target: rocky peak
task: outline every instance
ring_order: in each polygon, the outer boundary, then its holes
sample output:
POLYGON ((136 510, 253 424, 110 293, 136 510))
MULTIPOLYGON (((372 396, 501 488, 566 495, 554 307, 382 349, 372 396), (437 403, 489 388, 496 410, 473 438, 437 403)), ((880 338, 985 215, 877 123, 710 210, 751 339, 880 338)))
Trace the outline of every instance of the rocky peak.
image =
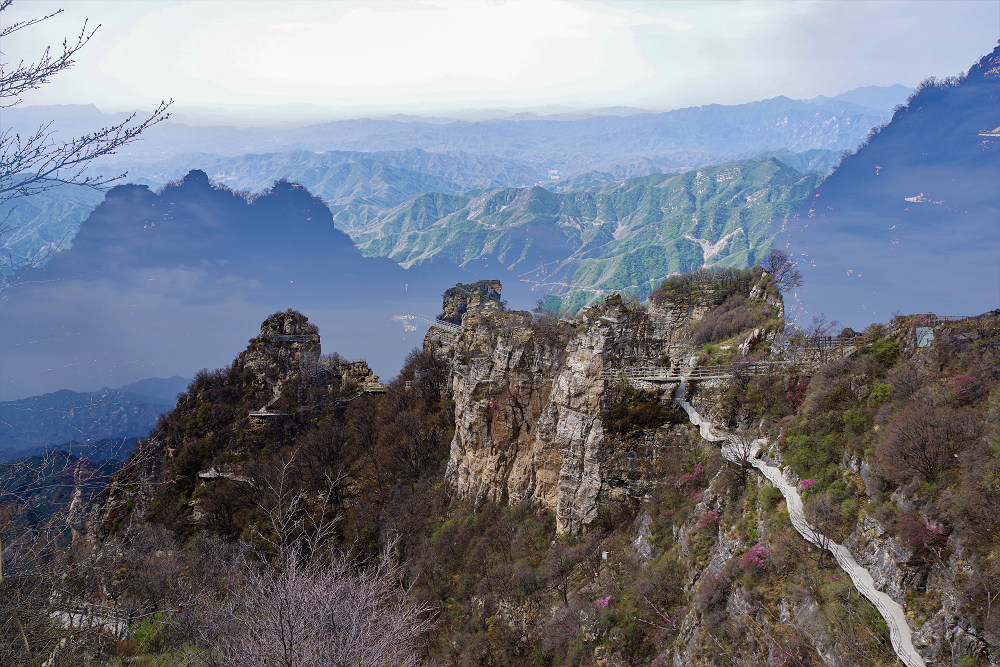
POLYGON ((258 376, 271 383, 284 381, 301 370, 314 367, 318 362, 321 351, 320 336, 317 327, 309 322, 307 316, 290 309, 270 315, 262 324, 259 337, 250 340, 247 350, 242 353, 237 361, 243 368, 256 372, 258 376))
MULTIPOLYGON (((578 531, 595 518, 600 507, 609 502, 637 503, 653 486, 670 453, 666 444, 670 428, 650 428, 637 438, 608 432, 604 412, 614 403, 622 381, 614 377, 615 370, 660 367, 681 371, 700 350, 692 338, 696 327, 732 289, 746 297, 760 277, 748 272, 722 276, 740 278, 739 285, 692 284, 684 295, 663 296, 647 306, 625 302, 617 293, 584 310, 576 320, 533 319, 529 313, 478 308, 459 320, 462 328, 451 346, 438 348, 448 357, 451 368, 451 392, 455 401, 456 429, 445 479, 458 497, 504 503, 530 501, 555 513, 559 531, 578 531)), ((677 383, 630 381, 636 390, 647 390, 666 407, 677 383)), ((445 301, 462 296, 449 289, 445 301)), ((740 344, 747 332, 734 331, 740 344)), ((735 355, 737 342, 729 345, 735 355)))
POLYGON ((205 171, 195 169, 188 172, 183 178, 183 184, 187 186, 201 186, 206 188, 211 187, 209 178, 205 171))
POLYGON ((443 296, 443 308, 439 319, 456 324, 461 324, 462 316, 471 308, 475 308, 490 302, 500 303, 502 286, 499 280, 483 280, 470 284, 458 284, 454 287, 447 290, 443 296))
POLYGON ((283 312, 277 312, 266 319, 261 325, 260 336, 265 337, 283 335, 315 337, 318 342, 318 327, 308 322, 308 318, 300 312, 290 309, 283 312))

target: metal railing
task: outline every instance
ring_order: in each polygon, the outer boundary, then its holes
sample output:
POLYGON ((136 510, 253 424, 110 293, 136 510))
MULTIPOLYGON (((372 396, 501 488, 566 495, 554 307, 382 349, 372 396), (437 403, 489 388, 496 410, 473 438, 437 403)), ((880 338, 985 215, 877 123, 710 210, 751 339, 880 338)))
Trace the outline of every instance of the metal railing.
POLYGON ((284 342, 319 342, 319 334, 301 335, 277 334, 269 334, 264 335, 263 337, 269 340, 284 342))
POLYGON ((432 325, 437 327, 456 334, 460 333, 461 328, 459 325, 439 319, 435 319, 432 325))
POLYGON ((710 380, 731 378, 738 374, 758 375, 773 372, 776 366, 795 365, 793 361, 768 361, 764 362, 750 362, 712 366, 701 366, 687 369, 659 366, 626 367, 622 368, 607 368, 603 370, 602 377, 606 379, 632 379, 656 382, 679 382, 683 380, 710 380))

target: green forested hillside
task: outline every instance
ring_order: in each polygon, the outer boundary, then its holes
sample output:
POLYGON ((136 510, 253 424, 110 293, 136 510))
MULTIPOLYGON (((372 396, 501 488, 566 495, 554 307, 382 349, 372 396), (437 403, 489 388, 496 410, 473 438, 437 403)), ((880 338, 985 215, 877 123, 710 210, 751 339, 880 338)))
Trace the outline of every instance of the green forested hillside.
POLYGON ((804 199, 823 178, 818 172, 801 173, 773 158, 709 167, 680 174, 657 174, 559 194, 540 187, 491 189, 460 195, 424 194, 356 229, 353 237, 367 255, 389 257, 407 267, 438 257, 461 264, 493 257, 531 283, 539 294, 556 293, 551 304, 572 310, 613 289, 645 295, 668 274, 692 270, 705 264, 746 267, 770 248, 795 203, 804 199))

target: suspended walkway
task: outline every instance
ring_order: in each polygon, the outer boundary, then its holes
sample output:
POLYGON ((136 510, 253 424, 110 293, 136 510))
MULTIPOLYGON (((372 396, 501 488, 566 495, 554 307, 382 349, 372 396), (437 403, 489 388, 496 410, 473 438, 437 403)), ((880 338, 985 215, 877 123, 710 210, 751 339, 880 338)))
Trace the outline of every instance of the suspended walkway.
POLYGON ((653 382, 680 382, 685 379, 694 380, 719 380, 732 378, 737 374, 750 374, 757 375, 772 372, 776 366, 788 365, 792 362, 777 361, 773 362, 751 362, 740 364, 730 364, 714 366, 704 366, 687 369, 674 367, 652 366, 617 368, 605 368, 601 376, 606 379, 630 379, 653 382))
POLYGON ((809 339, 803 343, 785 342, 778 346, 783 350, 778 357, 764 361, 742 362, 687 368, 679 366, 646 365, 605 368, 601 376, 606 379, 626 379, 653 382, 680 382, 685 379, 696 380, 723 380, 738 376, 770 374, 777 368, 795 366, 809 369, 837 358, 846 358, 861 348, 861 336, 832 337, 826 336, 809 339))
POLYGON ((319 334, 298 335, 282 334, 269 334, 264 334, 263 338, 274 341, 281 342, 320 342, 319 334))

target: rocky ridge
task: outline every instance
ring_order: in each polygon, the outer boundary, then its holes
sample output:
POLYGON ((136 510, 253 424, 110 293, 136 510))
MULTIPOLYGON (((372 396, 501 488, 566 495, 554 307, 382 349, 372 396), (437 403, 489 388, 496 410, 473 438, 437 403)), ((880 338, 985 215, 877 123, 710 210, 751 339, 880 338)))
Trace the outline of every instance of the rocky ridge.
MULTIPOLYGON (((716 306, 707 290, 698 301, 653 301, 646 310, 612 296, 573 320, 555 320, 504 311, 495 304, 468 310, 458 334, 446 345, 429 339, 427 347, 448 358, 456 427, 444 480, 455 497, 476 503, 529 504, 554 513, 558 532, 586 533, 609 506, 622 505, 633 508, 632 548, 640 559, 656 558, 646 504, 669 477, 666 464, 677 452, 671 446, 669 428, 647 427, 625 434, 613 430, 610 409, 625 389, 613 372, 653 364, 683 374, 706 362, 704 347, 694 344, 694 335, 716 306)), ((970 623, 959 582, 974 579, 977 560, 958 539, 952 543, 954 552, 941 567, 921 567, 921 557, 893 534, 899 527, 873 514, 863 514, 839 544, 822 536, 815 538, 832 551, 858 588, 889 622, 881 650, 889 650, 889 639, 907 665, 946 665, 950 655, 978 656, 970 664, 996 664, 996 653, 981 629, 970 623)), ((781 621, 805 637, 824 665, 855 665, 860 644, 842 645, 831 627, 827 600, 816 590, 781 593, 775 602, 781 621)), ((696 601, 744 555, 761 546, 776 531, 757 519, 757 545, 732 529, 721 531, 709 553, 699 558, 685 546, 682 551, 699 564, 686 572, 686 592, 696 601)), ((922 357, 914 324, 933 322, 933 315, 896 319, 888 328, 876 329, 875 338, 856 337, 842 342, 838 353, 846 359, 857 354, 868 360, 850 362, 863 369, 880 350, 899 350, 916 360, 922 357)), ((681 629, 671 660, 677 666, 697 663, 710 633, 704 613, 689 612, 678 621, 681 629)), ((724 478, 721 471, 705 490, 693 514, 702 518, 674 528, 674 539, 685 544, 698 540, 707 515, 718 517, 730 501, 716 485, 724 478)), ((758 629, 777 620, 755 611, 754 592, 733 582, 723 606, 730 623, 738 625, 755 616, 758 629)), ((754 327, 720 346, 747 355, 761 350, 781 353, 772 327, 754 327)), ((800 481, 776 446, 751 465, 785 480, 780 492, 795 495, 800 481)), ((702 412, 719 416, 728 382, 700 381, 692 399, 702 412)), ((815 372, 837 363, 827 349, 806 346, 786 355, 815 372)), ((678 383, 631 380, 632 390, 654 392, 654 402, 668 403, 678 383)), ((911 498, 900 490, 891 497, 900 514, 921 511, 925 525, 935 525, 916 495, 911 498)), ((869 461, 845 458, 844 472, 877 487, 869 461)), ((783 314, 782 302, 763 288, 767 280, 759 280, 746 295, 783 314)), ((964 324, 976 333, 959 335, 986 341, 987 323, 964 324)), ((930 326, 941 337, 949 334, 947 317, 930 326)), ((826 574, 830 582, 844 576, 826 574)))
MULTIPOLYGON (((709 301, 653 303, 648 310, 627 305, 616 294, 585 310, 580 320, 533 322, 529 313, 501 311, 495 302, 470 311, 463 319, 461 334, 454 345, 442 350, 451 357, 451 393, 455 400, 456 429, 445 479, 460 498, 512 504, 528 500, 556 513, 558 531, 578 531, 594 519, 601 504, 610 500, 639 500, 656 484, 659 458, 668 455, 662 440, 652 435, 623 448, 618 438, 607 437, 601 414, 613 399, 614 383, 605 376, 610 369, 656 365, 680 368, 697 350, 691 342, 691 323, 699 321, 712 305, 709 301)), ((669 387, 648 387, 658 393, 669 387)))

